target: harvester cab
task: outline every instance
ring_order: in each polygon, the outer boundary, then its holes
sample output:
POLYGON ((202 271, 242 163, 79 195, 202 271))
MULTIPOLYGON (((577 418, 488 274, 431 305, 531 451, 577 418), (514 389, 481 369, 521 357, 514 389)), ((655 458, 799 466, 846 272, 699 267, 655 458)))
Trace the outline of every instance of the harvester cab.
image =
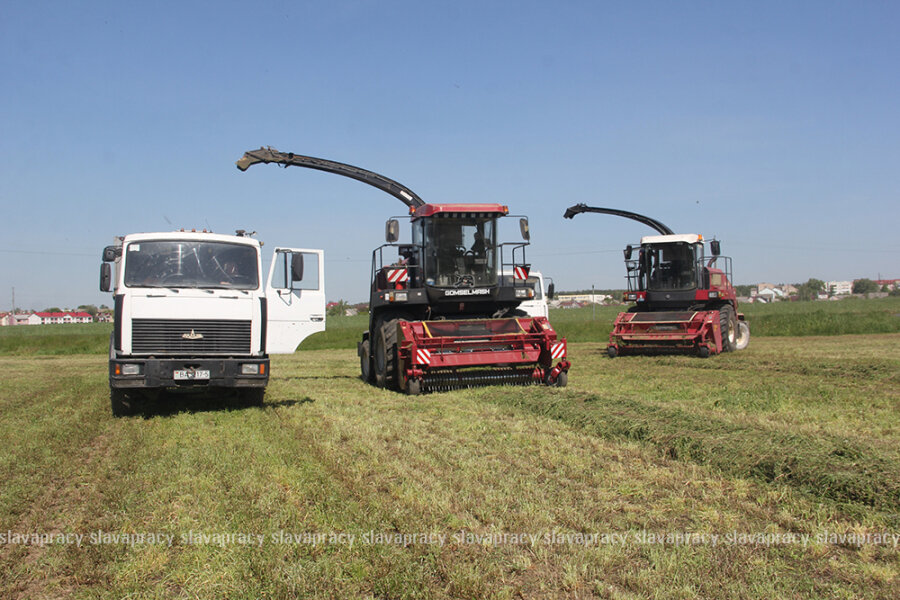
MULTIPOLYGON (((410 210, 409 219, 412 232, 412 243, 399 244, 399 217, 391 218, 386 225, 386 243, 373 251, 371 313, 373 320, 383 306, 402 304, 404 313, 422 319, 447 318, 496 318, 515 315, 518 304, 534 297, 534 289, 526 283, 531 266, 525 262, 525 248, 530 241, 498 242, 498 220, 508 216, 508 207, 497 204, 424 204, 410 210), (517 274, 512 278, 499 277, 501 270, 509 270, 517 274)), ((522 217, 522 231, 527 231, 527 220, 522 217)))
POLYGON ((723 352, 744 349, 749 343, 749 327, 742 314, 737 312, 737 298, 732 282, 732 258, 721 255, 720 241, 711 239, 707 255, 702 235, 695 234, 677 234, 660 222, 648 217, 622 210, 591 207, 580 204, 567 209, 564 216, 569 219, 583 212, 610 214, 633 219, 656 229, 659 235, 643 236, 637 249, 630 244, 624 250, 627 286, 623 300, 634 303, 629 310, 616 318, 607 349, 610 358, 624 353, 675 352, 693 352, 703 357, 723 352))
POLYGON ((531 242, 527 218, 518 218, 522 240, 498 243, 498 220, 509 217, 508 207, 498 204, 428 204, 404 185, 374 172, 337 162, 264 148, 246 153, 236 164, 242 171, 257 163, 273 163, 321 170, 359 180, 396 197, 408 207, 407 216, 390 218, 385 225, 385 243, 373 250, 370 288, 369 325, 357 347, 363 379, 380 387, 402 390, 410 394, 476 385, 542 383, 559 386, 567 385, 566 340, 558 338, 546 317, 530 317, 516 307, 534 296, 534 288, 528 284, 530 265, 525 262, 525 247, 531 242), (411 225, 411 243, 400 243, 400 218, 408 218, 411 225), (516 274, 511 280, 499 275, 508 269, 516 274))

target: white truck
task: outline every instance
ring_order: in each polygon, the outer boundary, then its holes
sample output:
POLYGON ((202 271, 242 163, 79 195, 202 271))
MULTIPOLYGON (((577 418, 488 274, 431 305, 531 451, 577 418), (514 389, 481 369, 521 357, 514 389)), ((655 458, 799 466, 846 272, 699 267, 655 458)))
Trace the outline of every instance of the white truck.
POLYGON ((265 286, 262 277, 261 243, 241 230, 235 236, 193 231, 138 233, 115 238, 115 244, 104 248, 100 279, 100 290, 114 292, 114 326, 109 349, 109 379, 112 414, 119 416, 134 412, 136 398, 169 388, 189 389, 235 388, 246 403, 261 404, 269 376, 269 354, 292 353, 307 336, 325 329, 324 254, 322 250, 275 247, 265 286))
MULTIPOLYGON (((533 288, 534 292, 534 296, 518 305, 517 309, 522 312, 531 317, 549 317, 548 299, 552 301, 554 294, 554 285, 551 278, 547 278, 550 282, 549 287, 545 287, 545 279, 540 271, 531 270, 526 280, 527 284, 533 288)), ((504 269, 502 277, 512 280, 513 274, 511 270, 504 269)))

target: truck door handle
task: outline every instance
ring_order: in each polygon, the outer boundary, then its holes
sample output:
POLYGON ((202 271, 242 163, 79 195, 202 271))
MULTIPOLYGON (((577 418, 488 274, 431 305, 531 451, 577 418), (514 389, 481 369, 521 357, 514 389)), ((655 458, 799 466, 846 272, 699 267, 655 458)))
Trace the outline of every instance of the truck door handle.
POLYGON ((311 321, 318 322, 324 321, 324 317, 320 315, 313 315, 315 316, 311 316, 311 321))

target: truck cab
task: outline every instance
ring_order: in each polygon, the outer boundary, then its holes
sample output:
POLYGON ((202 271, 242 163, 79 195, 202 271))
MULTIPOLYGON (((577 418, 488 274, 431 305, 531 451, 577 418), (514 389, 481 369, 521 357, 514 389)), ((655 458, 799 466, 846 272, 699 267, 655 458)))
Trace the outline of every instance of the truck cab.
POLYGON ((236 236, 193 231, 130 234, 116 239, 114 244, 104 249, 100 289, 114 293, 114 326, 109 349, 109 378, 113 413, 127 414, 137 393, 173 388, 199 390, 219 387, 237 389, 249 401, 260 404, 269 378, 269 354, 292 353, 305 338, 325 328, 324 260, 322 250, 275 248, 267 280, 262 277, 261 242, 240 231, 236 236))
MULTIPOLYGON (((531 270, 528 275, 525 281, 525 285, 531 289, 527 297, 518 305, 517 310, 530 317, 542 317, 549 318, 549 307, 548 300, 552 300, 554 295, 554 285, 551 278, 545 278, 540 271, 531 270), (550 281, 549 286, 547 285, 546 281, 550 281)), ((502 277, 509 286, 514 279, 514 274, 510 269, 504 269, 502 277)))

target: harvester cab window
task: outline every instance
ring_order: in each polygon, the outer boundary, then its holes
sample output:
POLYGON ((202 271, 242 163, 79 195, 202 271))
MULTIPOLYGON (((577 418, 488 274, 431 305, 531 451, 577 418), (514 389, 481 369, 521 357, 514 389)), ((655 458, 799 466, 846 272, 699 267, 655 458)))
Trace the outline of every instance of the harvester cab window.
POLYGON ((651 246, 644 249, 649 268, 649 282, 646 289, 657 290, 689 290, 697 287, 696 267, 697 263, 696 249, 693 245, 684 243, 674 243, 658 246, 651 246))
POLYGON ((496 248, 496 233, 494 220, 490 218, 462 217, 441 217, 426 220, 421 227, 414 227, 414 243, 420 244, 426 249, 425 270, 426 284, 439 287, 484 286, 497 285, 496 248), (420 241, 416 239, 420 234, 424 238, 420 241))

